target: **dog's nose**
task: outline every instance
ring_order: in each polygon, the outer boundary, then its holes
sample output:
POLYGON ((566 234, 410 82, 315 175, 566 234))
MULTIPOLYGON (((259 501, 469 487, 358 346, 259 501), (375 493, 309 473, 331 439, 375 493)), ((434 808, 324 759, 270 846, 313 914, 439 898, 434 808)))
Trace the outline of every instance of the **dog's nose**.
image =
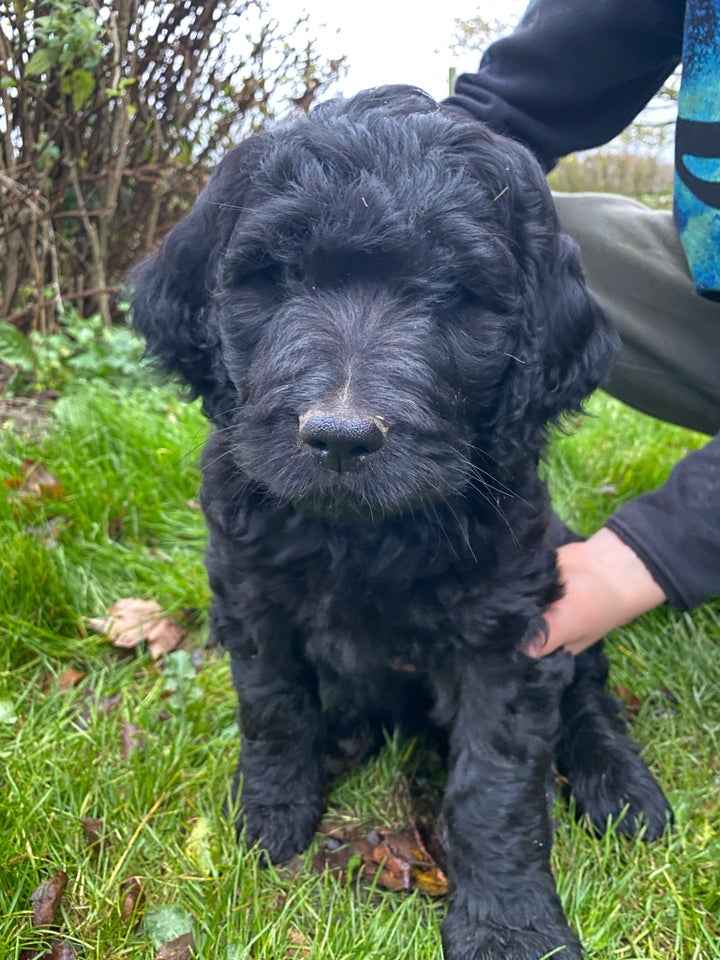
POLYGON ((364 415, 318 410, 312 410, 299 418, 299 440, 308 447, 324 468, 340 472, 357 470, 367 456, 377 451, 384 445, 387 429, 379 418, 364 415))

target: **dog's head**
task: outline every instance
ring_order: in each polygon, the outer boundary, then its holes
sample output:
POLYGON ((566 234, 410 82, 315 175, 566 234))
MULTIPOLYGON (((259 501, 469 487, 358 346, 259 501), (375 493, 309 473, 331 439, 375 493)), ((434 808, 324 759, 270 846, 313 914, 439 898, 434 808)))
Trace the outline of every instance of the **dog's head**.
POLYGON ((189 215, 169 234, 159 252, 139 266, 132 277, 134 322, 165 369, 182 377, 203 398, 208 416, 232 435, 232 455, 239 469, 269 494, 308 509, 339 516, 377 516, 402 512, 464 492, 476 478, 476 450, 535 461, 548 423, 577 406, 608 372, 615 341, 606 321, 585 288, 573 242, 561 233, 541 170, 526 150, 477 123, 454 115, 414 88, 389 86, 321 105, 306 117, 249 139, 225 157, 189 215))

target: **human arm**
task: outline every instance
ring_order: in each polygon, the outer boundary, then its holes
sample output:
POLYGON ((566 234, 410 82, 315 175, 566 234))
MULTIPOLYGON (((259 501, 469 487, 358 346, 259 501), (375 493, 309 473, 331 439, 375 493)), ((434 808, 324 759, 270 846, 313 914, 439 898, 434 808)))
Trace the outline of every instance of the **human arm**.
POLYGON ((513 32, 488 48, 476 73, 466 73, 457 78, 454 93, 444 103, 488 124, 501 133, 526 143, 548 170, 558 158, 572 152, 607 142, 630 122, 650 100, 680 61, 685 0, 592 0, 534 0, 513 32))
POLYGON ((558 549, 558 563, 565 590, 563 597, 546 611, 545 618, 548 630, 547 639, 539 638, 525 651, 533 657, 544 656, 560 648, 577 655, 615 628, 626 624, 665 601, 665 595, 637 554, 609 529, 602 528, 587 540, 568 543, 558 549))
POLYGON ((663 486, 626 504, 607 521, 606 526, 586 541, 570 543, 558 548, 558 559, 566 594, 545 613, 549 639, 538 638, 527 652, 534 656, 543 656, 560 647, 577 654, 615 627, 621 626, 667 599, 678 609, 691 609, 720 593, 720 433, 704 447, 688 455, 675 468, 663 486))

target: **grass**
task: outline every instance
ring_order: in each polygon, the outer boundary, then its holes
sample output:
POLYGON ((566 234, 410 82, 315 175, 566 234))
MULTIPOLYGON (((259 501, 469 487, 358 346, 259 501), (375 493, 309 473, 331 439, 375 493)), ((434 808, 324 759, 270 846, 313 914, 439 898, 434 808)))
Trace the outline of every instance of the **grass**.
MULTIPOLYGON (((207 650, 188 673, 177 653, 164 668, 140 650, 125 656, 86 629, 84 620, 126 595, 154 599, 187 622, 200 647, 208 595, 202 563, 203 523, 195 502, 199 478, 197 462, 206 427, 196 406, 185 406, 166 390, 146 389, 124 394, 100 386, 70 393, 58 402, 40 440, 7 430, 0 451, 0 474, 6 482, 0 518, 0 960, 42 956, 59 937, 84 958, 152 958, 160 942, 192 928, 198 957, 225 960, 397 960, 437 960, 443 905, 420 894, 396 895, 355 880, 344 887, 332 874, 312 872, 309 856, 283 870, 261 870, 256 855, 239 851, 222 809, 236 756, 235 707, 226 660, 207 650), (32 927, 31 893, 59 869, 69 876, 54 930, 32 927), (123 881, 137 876, 146 900, 131 917, 123 916, 123 881), (86 817, 102 820, 103 842, 89 847, 82 828, 86 817), (128 730, 137 749, 127 750, 128 730)), ((612 833, 594 840, 559 803, 554 865, 563 901, 593 960, 718 960, 720 954, 720 608, 716 603, 689 615, 663 609, 615 635, 610 644, 614 683, 633 693, 636 738, 674 804, 678 829, 658 843, 628 842, 612 833)), ((658 484, 681 454, 703 438, 648 420, 598 395, 580 432, 555 441, 548 470, 560 512, 586 533, 627 498, 658 484)), ((359 823, 401 827, 409 817, 407 780, 423 761, 423 747, 393 736, 380 756, 336 786, 330 802, 359 823)))

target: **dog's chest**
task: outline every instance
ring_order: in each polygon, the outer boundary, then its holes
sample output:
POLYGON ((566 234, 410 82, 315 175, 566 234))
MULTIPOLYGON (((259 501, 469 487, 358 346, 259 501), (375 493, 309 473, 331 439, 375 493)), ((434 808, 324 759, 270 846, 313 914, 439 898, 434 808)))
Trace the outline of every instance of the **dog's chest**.
POLYGON ((477 602, 483 575, 476 569, 473 574, 440 564, 441 569, 433 571, 432 562, 424 557, 421 563, 409 545, 404 555, 382 562, 382 547, 379 543, 373 552, 363 545, 356 549, 349 548, 333 559, 332 551, 326 552, 322 560, 305 567, 293 615, 310 659, 330 665, 338 673, 348 676, 389 669, 409 674, 431 672, 449 650, 480 638, 484 632, 482 605, 477 602))
POLYGON ((449 633, 453 629, 434 590, 418 590, 392 591, 381 585, 369 583, 336 573, 334 581, 320 590, 310 588, 297 607, 296 622, 303 636, 306 649, 313 660, 320 660, 335 664, 343 673, 357 670, 360 664, 378 668, 398 666, 409 671, 428 668, 434 657, 438 638, 449 633))

